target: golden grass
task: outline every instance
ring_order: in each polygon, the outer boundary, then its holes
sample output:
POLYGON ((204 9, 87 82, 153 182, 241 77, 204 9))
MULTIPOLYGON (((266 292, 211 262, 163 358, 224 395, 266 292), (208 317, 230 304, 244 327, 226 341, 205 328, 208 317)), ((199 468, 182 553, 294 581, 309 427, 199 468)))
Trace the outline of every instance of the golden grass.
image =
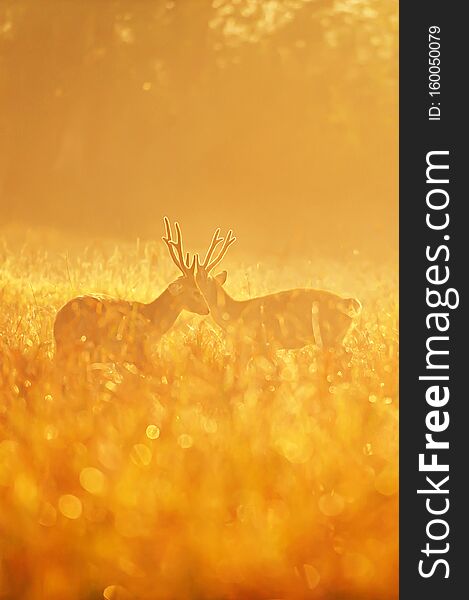
POLYGON ((256 356, 242 380, 234 380, 235 358, 225 355, 222 333, 206 319, 185 315, 155 347, 153 371, 141 374, 131 365, 69 365, 65 372, 53 364, 52 324, 57 307, 77 293, 96 291, 149 302, 175 275, 159 244, 121 245, 94 244, 67 257, 30 242, 13 250, 4 243, 0 248, 0 598, 29 600, 138 599, 279 599, 302 598, 376 600, 397 597, 398 508, 398 381, 397 286, 393 272, 353 257, 346 264, 333 261, 269 260, 249 267, 229 262, 227 289, 239 298, 291 287, 314 286, 355 294, 364 303, 363 315, 342 356, 322 357, 310 349, 280 354, 274 362, 256 356))

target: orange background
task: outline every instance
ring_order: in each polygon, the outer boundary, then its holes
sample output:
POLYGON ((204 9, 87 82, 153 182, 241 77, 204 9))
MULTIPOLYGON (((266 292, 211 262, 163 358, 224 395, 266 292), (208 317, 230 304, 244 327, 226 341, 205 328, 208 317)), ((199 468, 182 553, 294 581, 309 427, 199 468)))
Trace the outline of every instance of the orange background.
POLYGON ((233 226, 246 250, 340 252, 356 248, 374 256, 393 257, 397 243, 397 3, 391 0, 325 1, 292 0, 264 1, 109 1, 5 0, 0 9, 0 205, 2 222, 62 228, 89 235, 152 238, 161 234, 161 215, 168 212, 186 224, 187 243, 203 246, 214 225, 233 226))

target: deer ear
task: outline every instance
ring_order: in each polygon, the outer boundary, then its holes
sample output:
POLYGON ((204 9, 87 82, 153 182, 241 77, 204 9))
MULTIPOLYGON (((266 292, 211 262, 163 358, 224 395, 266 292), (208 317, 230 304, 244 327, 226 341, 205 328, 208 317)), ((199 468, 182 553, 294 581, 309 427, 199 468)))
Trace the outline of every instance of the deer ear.
POLYGON ((226 283, 227 275, 227 271, 222 271, 213 278, 221 285, 224 285, 225 281, 226 283))
POLYGON ((183 289, 183 285, 180 282, 176 281, 171 283, 168 287, 169 291, 172 296, 176 296, 182 293, 183 289))

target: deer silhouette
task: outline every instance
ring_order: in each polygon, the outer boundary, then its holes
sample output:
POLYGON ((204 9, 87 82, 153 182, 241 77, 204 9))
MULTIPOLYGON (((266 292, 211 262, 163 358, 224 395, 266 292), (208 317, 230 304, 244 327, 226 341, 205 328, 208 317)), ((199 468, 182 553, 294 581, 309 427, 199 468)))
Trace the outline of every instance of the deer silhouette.
POLYGON ((227 271, 212 275, 213 271, 236 240, 231 229, 225 238, 220 237, 220 229, 216 229, 211 242, 203 261, 196 254, 196 281, 206 301, 215 322, 224 330, 242 342, 269 347, 274 350, 283 349, 298 349, 310 344, 324 350, 340 347, 355 318, 361 311, 361 304, 356 298, 343 297, 329 291, 317 289, 294 289, 245 300, 236 300, 227 293, 223 286, 227 278, 227 271), (214 254, 220 243, 222 247, 214 258, 214 254))
POLYGON ((149 362, 149 340, 154 341, 168 331, 174 323, 183 309, 201 315, 207 315, 209 311, 206 302, 195 281, 195 256, 189 263, 189 254, 184 255, 182 235, 179 223, 175 223, 176 237, 174 241, 169 220, 164 217, 165 233, 163 238, 172 259, 182 274, 165 289, 156 299, 149 303, 125 300, 97 294, 78 296, 67 302, 57 313, 54 324, 54 334, 57 358, 71 359, 78 352, 88 351, 95 357, 108 360, 125 361, 141 367, 149 362))

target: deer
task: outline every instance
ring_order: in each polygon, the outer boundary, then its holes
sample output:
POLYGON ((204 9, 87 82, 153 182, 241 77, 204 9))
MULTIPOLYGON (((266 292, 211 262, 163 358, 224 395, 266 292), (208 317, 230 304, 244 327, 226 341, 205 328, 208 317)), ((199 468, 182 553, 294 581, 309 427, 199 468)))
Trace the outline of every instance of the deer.
POLYGON ((216 324, 251 350, 262 348, 273 351, 284 349, 295 350, 311 345, 325 351, 341 348, 354 320, 361 312, 361 303, 354 297, 344 297, 329 291, 318 289, 293 289, 244 300, 235 300, 223 287, 228 276, 225 270, 213 276, 214 270, 225 256, 229 248, 236 240, 231 229, 224 238, 220 236, 220 227, 215 231, 203 262, 196 253, 196 281, 210 309, 210 313, 216 324), (222 244, 218 254, 214 257, 215 250, 222 244))
POLYGON ((179 223, 175 223, 176 237, 174 241, 169 219, 164 216, 165 234, 162 238, 168 249, 171 259, 181 272, 180 276, 168 285, 166 289, 152 302, 148 303, 119 299, 99 294, 93 294, 78 296, 67 302, 57 313, 53 329, 56 347, 56 357, 67 359, 85 350, 95 356, 102 357, 112 361, 123 361, 142 367, 149 362, 148 344, 150 337, 154 342, 169 330, 183 310, 206 316, 209 312, 207 304, 195 281, 195 255, 190 263, 190 253, 184 254, 182 235, 179 223))

